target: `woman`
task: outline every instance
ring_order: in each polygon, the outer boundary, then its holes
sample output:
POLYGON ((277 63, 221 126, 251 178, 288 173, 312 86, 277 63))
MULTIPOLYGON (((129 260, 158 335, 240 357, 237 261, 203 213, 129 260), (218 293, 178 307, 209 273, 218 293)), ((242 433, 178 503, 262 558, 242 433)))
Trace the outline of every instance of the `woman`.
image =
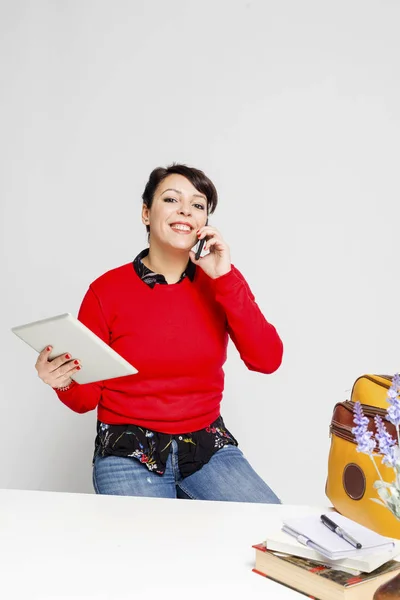
POLYGON ((217 229, 205 223, 217 205, 217 192, 212 182, 200 170, 176 164, 166 168, 156 168, 151 174, 143 194, 142 220, 148 231, 149 248, 142 251, 132 262, 108 271, 91 283, 79 310, 78 319, 139 370, 135 375, 81 385, 71 378, 82 366, 79 359, 67 354, 48 360, 50 346, 40 354, 36 366, 39 375, 44 382, 54 388, 60 400, 79 414, 98 408, 97 434, 93 462, 93 483, 96 493, 107 494, 279 503, 279 499, 248 463, 233 436, 225 427, 220 411, 224 380, 223 365, 226 359, 229 333, 248 369, 264 373, 273 373, 282 361, 283 346, 275 328, 264 318, 244 277, 231 263, 229 248, 217 229), (203 237, 209 252, 197 260, 192 249, 203 237))

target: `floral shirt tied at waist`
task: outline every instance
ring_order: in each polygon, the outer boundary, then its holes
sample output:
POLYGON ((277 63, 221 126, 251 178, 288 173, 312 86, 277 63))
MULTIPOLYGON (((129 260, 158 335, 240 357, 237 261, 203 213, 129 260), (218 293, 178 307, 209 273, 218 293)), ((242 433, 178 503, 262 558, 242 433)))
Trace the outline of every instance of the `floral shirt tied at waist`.
POLYGON ((134 425, 108 425, 98 421, 97 426, 96 448, 95 455, 105 456, 111 454, 119 456, 136 458, 151 471, 159 475, 164 474, 172 440, 176 440, 178 447, 178 467, 183 478, 198 470, 211 459, 214 453, 227 444, 238 445, 236 440, 225 427, 222 417, 218 417, 210 426, 199 431, 179 434, 169 434, 157 432, 134 425))

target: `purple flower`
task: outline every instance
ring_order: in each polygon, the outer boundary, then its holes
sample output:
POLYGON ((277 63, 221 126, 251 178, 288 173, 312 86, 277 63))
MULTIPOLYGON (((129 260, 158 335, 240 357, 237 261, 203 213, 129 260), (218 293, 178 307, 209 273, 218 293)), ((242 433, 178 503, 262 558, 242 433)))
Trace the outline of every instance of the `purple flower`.
POLYGON ((400 377, 399 373, 395 373, 392 379, 392 385, 397 387, 398 392, 400 389, 400 377))
POLYGON ((392 404, 387 410, 388 418, 389 421, 397 427, 400 423, 400 401, 398 400, 392 404))
POLYGON ((397 372, 392 379, 392 384, 388 391, 387 398, 388 402, 390 405, 387 411, 389 421, 397 427, 400 423, 400 401, 399 397, 400 385, 400 376, 397 372))
POLYGON ((373 432, 368 430, 368 418, 364 416, 361 405, 359 401, 356 401, 354 408, 354 422, 357 426, 351 429, 356 439, 357 445, 357 451, 365 453, 371 455, 375 447, 376 443, 375 439, 373 437, 373 432))
POLYGON ((396 459, 394 447, 396 443, 392 436, 390 435, 385 426, 381 417, 377 415, 374 420, 375 420, 376 427, 377 431, 375 437, 379 445, 379 451, 383 454, 382 463, 394 467, 396 462, 396 459))

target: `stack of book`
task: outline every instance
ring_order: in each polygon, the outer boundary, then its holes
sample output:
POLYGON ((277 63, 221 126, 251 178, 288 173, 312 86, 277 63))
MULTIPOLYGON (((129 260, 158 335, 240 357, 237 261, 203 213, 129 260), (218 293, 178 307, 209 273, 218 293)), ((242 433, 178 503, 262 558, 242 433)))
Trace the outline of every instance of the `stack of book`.
POLYGON ((285 520, 281 530, 270 533, 264 542, 253 546, 256 551, 255 572, 318 600, 372 600, 375 591, 382 585, 400 573, 400 542, 380 535, 336 513, 327 514, 341 528, 338 532, 350 535, 350 540, 358 542, 358 548, 340 535, 323 524, 319 515, 285 520))

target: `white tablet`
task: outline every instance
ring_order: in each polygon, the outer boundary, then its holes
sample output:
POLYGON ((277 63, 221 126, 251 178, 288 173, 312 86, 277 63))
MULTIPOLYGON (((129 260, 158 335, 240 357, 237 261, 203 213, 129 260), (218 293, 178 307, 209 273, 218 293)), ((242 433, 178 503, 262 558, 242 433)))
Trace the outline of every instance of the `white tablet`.
POLYGON ((80 359, 83 368, 73 374, 72 379, 81 384, 99 381, 138 373, 135 368, 76 318, 69 313, 65 313, 45 319, 29 323, 11 328, 11 331, 39 353, 49 345, 53 346, 48 358, 52 359, 64 353, 69 353, 73 359, 80 359))

